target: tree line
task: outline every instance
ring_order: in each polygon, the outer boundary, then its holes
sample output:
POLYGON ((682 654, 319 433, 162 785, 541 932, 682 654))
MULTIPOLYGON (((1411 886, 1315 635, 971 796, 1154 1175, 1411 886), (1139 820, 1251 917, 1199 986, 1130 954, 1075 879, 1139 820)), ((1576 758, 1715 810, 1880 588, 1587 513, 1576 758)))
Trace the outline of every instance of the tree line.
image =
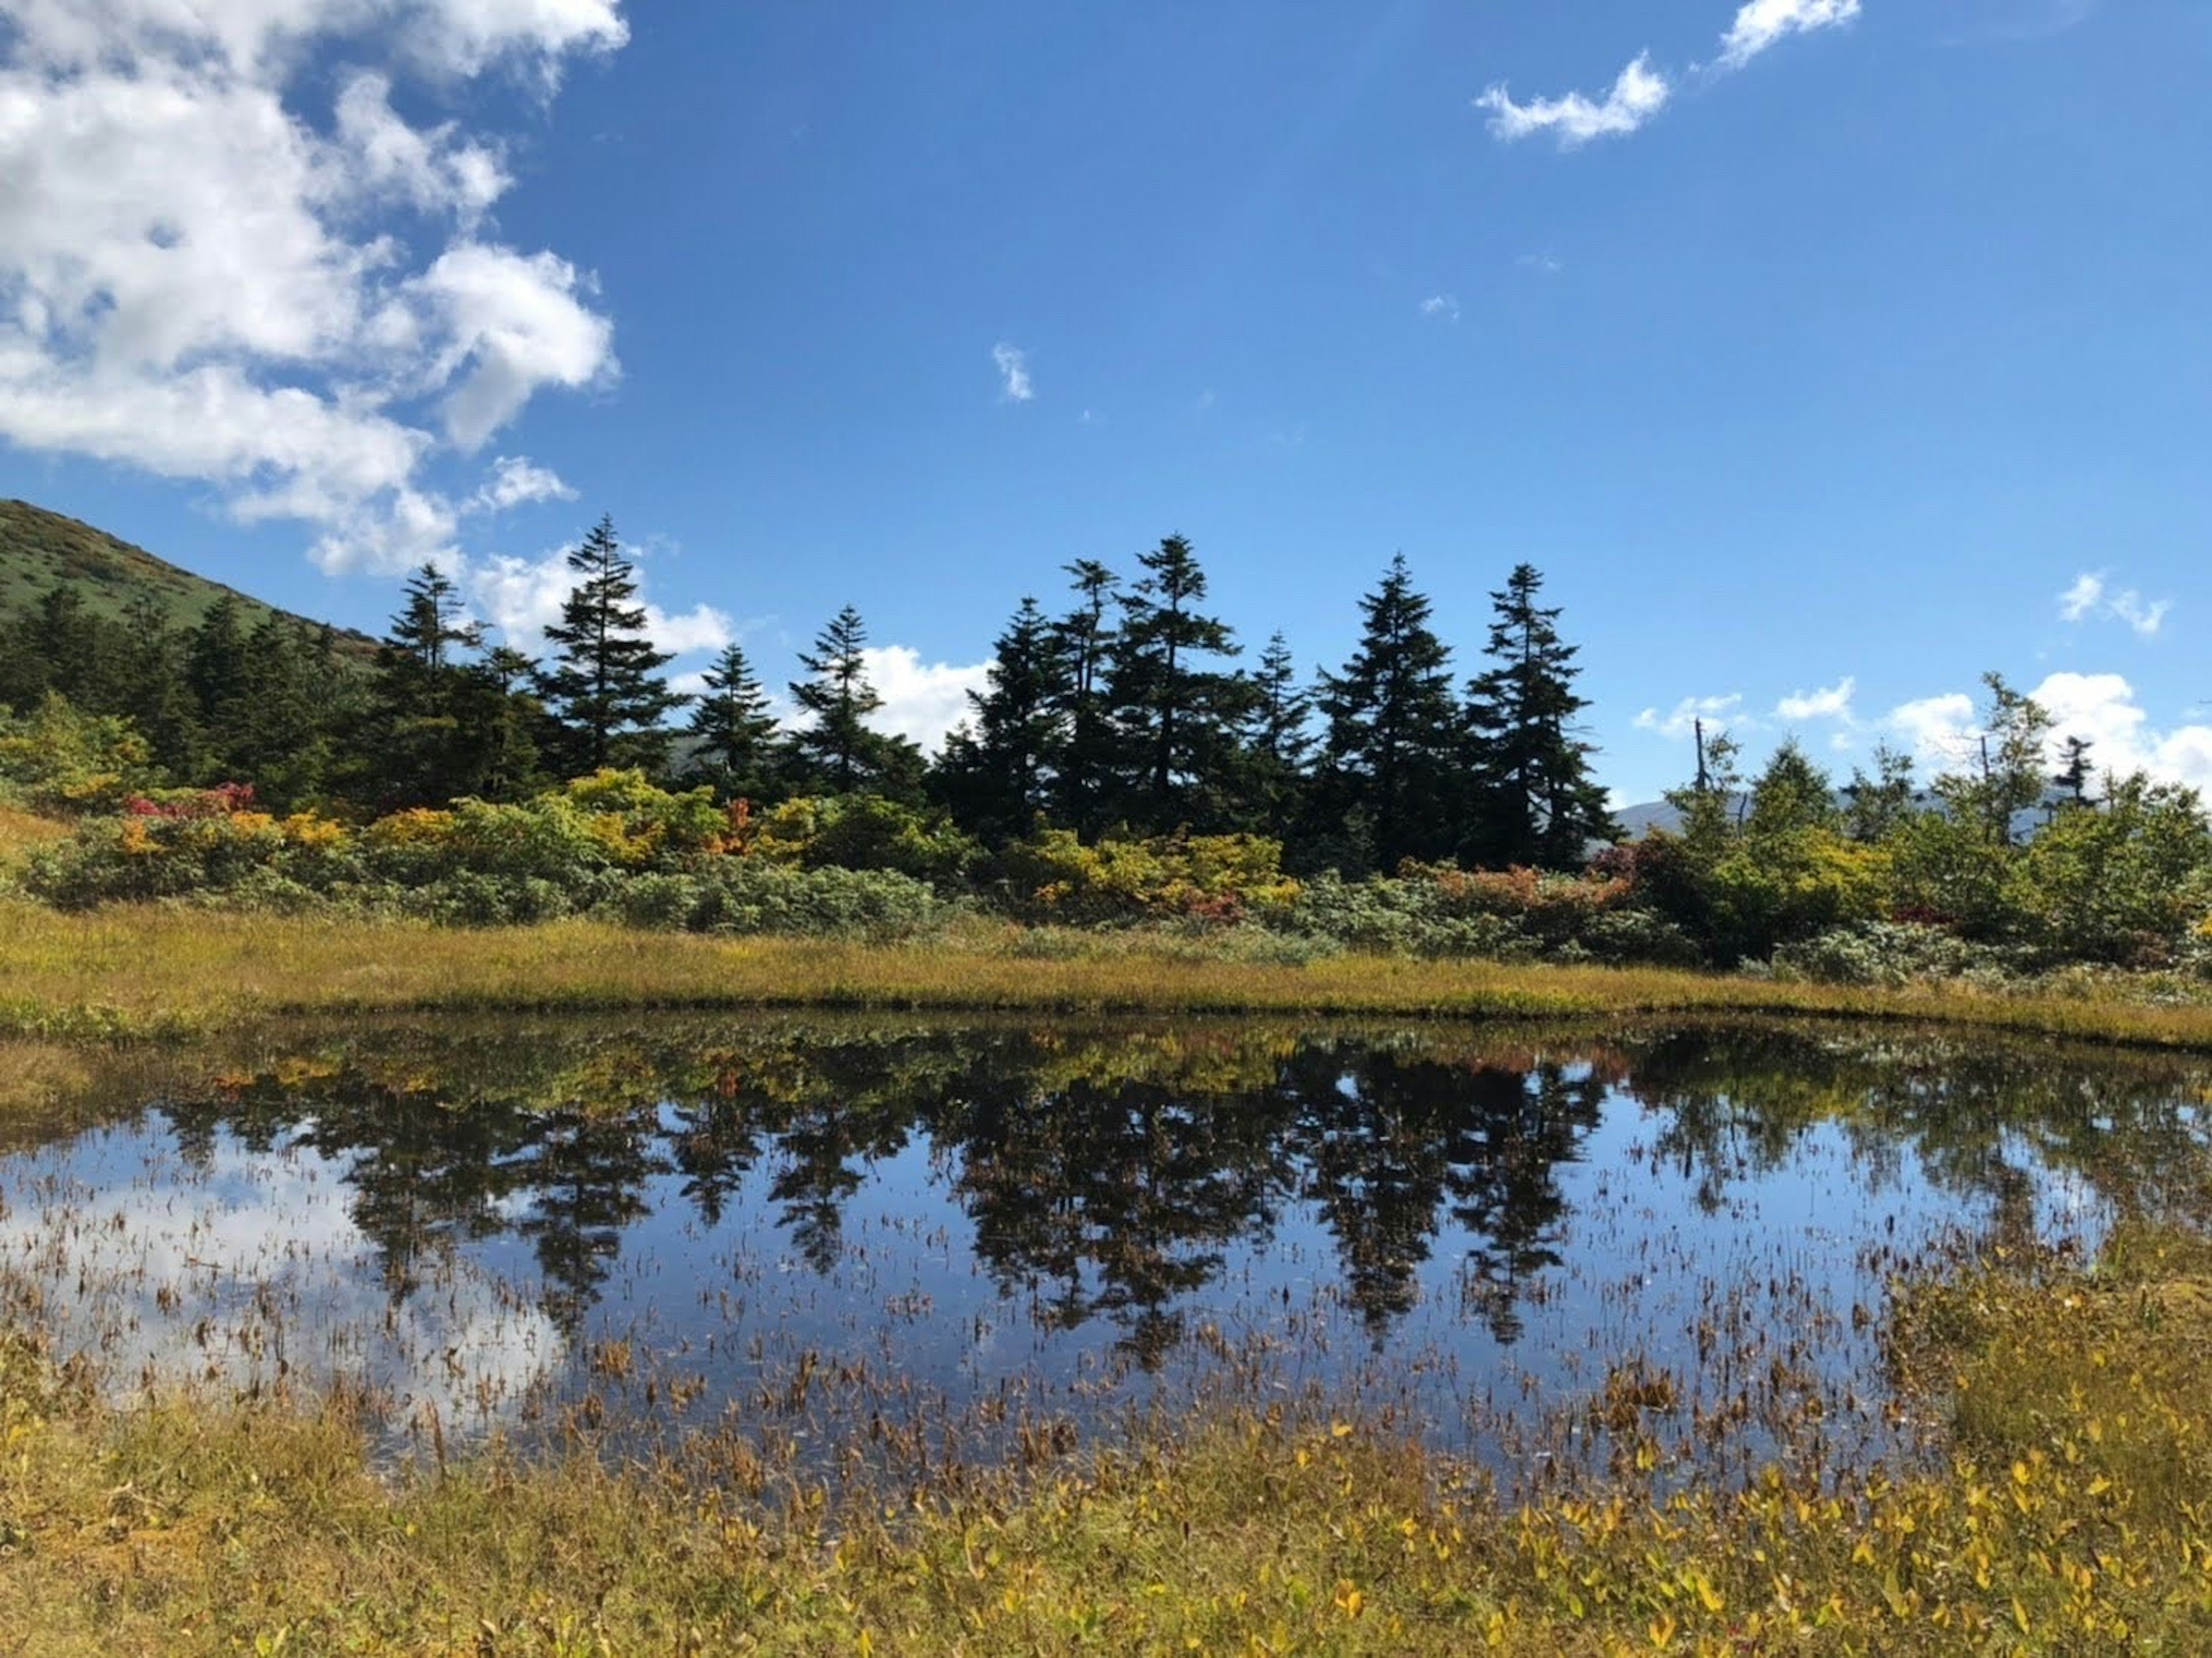
POLYGON ((692 695, 673 691, 615 526, 604 517, 568 557, 574 582, 538 658, 490 638, 434 563, 416 569, 365 672, 334 634, 271 616, 248 627, 236 599, 221 596, 196 624, 180 628, 152 600, 104 617, 64 582, 0 623, 0 704, 27 709, 50 695, 134 723, 160 767, 178 783, 250 782, 273 809, 313 805, 377 814, 465 799, 520 801, 559 782, 616 767, 763 806, 801 795, 872 795, 941 812, 987 844, 1006 844, 1050 823, 1083 835, 1254 832, 1283 841, 1292 867, 1388 871, 1406 859, 1573 870, 1617 833, 1594 774, 1575 659, 1534 566, 1516 565, 1497 592, 1480 665, 1463 682, 1401 556, 1360 600, 1361 635, 1348 660, 1308 680, 1279 632, 1245 666, 1237 631, 1209 605, 1206 574, 1186 537, 1168 536, 1124 573, 1085 558, 1063 567, 1068 586, 1058 609, 1024 597, 996 639, 986 685, 936 756, 870 723, 884 705, 868 672, 865 620, 848 604, 801 654, 787 725, 740 644, 724 647, 692 695))

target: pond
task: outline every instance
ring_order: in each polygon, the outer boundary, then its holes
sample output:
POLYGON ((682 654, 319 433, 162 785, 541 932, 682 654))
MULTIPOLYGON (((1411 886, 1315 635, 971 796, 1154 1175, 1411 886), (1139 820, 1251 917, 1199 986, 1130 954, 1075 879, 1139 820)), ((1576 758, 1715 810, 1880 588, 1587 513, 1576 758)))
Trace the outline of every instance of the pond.
POLYGON ((1523 1486, 1631 1459, 1734 1479, 1778 1456, 1838 1468, 1911 1453, 1915 1424, 1887 1389, 1880 1327, 1898 1275, 1960 1251, 2090 1247, 2118 1213, 2159 1210, 2204 1176, 2206 1072, 2194 1063, 1933 1035, 1784 1026, 1628 1033, 1010 1024, 769 1018, 596 1030, 556 1023, 289 1035, 248 1054, 89 1076, 58 1112, 13 1125, 0 1148, 0 1281, 12 1303, 121 1395, 187 1382, 251 1394, 293 1385, 348 1389, 398 1451, 498 1436, 639 1455, 684 1441, 882 1478, 988 1455, 1048 1456, 1139 1416, 1215 1400, 1402 1424, 1523 1486))

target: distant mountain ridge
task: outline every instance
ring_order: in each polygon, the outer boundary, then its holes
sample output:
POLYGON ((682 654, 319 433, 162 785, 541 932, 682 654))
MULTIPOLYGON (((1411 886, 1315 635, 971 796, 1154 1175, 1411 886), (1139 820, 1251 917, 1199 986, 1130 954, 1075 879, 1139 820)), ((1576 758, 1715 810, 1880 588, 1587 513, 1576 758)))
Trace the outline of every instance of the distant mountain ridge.
MULTIPOLYGON (((238 604, 244 625, 249 629, 270 615, 313 630, 326 625, 318 619, 299 616, 182 568, 88 524, 18 499, 0 499, 0 612, 19 611, 58 585, 73 586, 90 611, 117 619, 141 596, 152 597, 173 627, 181 629, 196 625, 219 598, 228 596, 238 604)), ((374 652, 376 641, 356 629, 334 629, 343 653, 365 660, 374 652)))

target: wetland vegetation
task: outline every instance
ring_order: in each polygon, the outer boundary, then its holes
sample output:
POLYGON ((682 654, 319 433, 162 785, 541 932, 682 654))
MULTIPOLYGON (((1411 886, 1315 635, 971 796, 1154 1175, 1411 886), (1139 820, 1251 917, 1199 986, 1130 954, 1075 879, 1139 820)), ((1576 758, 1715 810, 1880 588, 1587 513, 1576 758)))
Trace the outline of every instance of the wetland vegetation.
POLYGON ((2212 1620, 2212 1530, 2205 1524, 2207 1060, 1899 1024, 1334 1024, 755 1014, 604 1023, 555 1017, 240 1026, 189 1045, 15 1042, 8 1051, 0 1260, 14 1329, 0 1378, 8 1439, 0 1612, 30 1650, 731 1650, 1741 1651, 2196 1650, 2212 1620))

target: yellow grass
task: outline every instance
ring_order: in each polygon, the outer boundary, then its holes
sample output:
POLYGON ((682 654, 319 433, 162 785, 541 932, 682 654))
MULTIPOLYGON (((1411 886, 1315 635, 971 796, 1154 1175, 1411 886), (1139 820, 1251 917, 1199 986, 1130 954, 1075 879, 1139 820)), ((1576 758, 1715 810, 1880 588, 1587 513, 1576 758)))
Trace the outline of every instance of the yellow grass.
POLYGON ((1918 1301, 1912 1351, 1960 1406, 1954 1443, 1925 1468, 1863 1471, 1835 1483, 1773 1469, 1741 1490, 1665 1487, 1624 1471, 1607 1487, 1506 1507, 1464 1467, 1356 1424, 1231 1411, 1018 1473, 934 1480, 902 1502, 836 1506, 805 1484, 708 1456, 632 1473, 576 1457, 532 1467, 492 1455, 392 1482, 375 1476, 342 1408, 304 1415, 188 1399, 118 1412, 52 1370, 30 1343, 0 1335, 0 1621, 10 1653, 725 1654, 1364 1653, 1400 1655, 2202 1653, 2212 1649, 2212 1536, 2203 1497, 2212 1384, 2200 1241, 2140 1233, 2104 1272, 1972 1274, 1918 1301))
POLYGON ((1582 968, 1337 956, 1296 965, 1209 957, 1205 946, 1109 939, 1041 959, 1016 928, 977 928, 949 939, 892 946, 774 939, 725 940, 580 922, 472 932, 395 922, 209 914, 121 907, 77 916, 0 899, 0 1032, 52 1035, 194 1034, 258 1018, 312 1013, 803 1006, 927 1010, 1498 1017, 1786 1013, 1938 1022, 2160 1047, 2212 1047, 2212 1005, 2153 1005, 2111 992, 2007 996, 1960 985, 1872 991, 1662 969, 1582 968))
POLYGON ((57 820, 0 804, 0 865, 6 863, 38 847, 67 837, 72 832, 70 825, 57 820))

